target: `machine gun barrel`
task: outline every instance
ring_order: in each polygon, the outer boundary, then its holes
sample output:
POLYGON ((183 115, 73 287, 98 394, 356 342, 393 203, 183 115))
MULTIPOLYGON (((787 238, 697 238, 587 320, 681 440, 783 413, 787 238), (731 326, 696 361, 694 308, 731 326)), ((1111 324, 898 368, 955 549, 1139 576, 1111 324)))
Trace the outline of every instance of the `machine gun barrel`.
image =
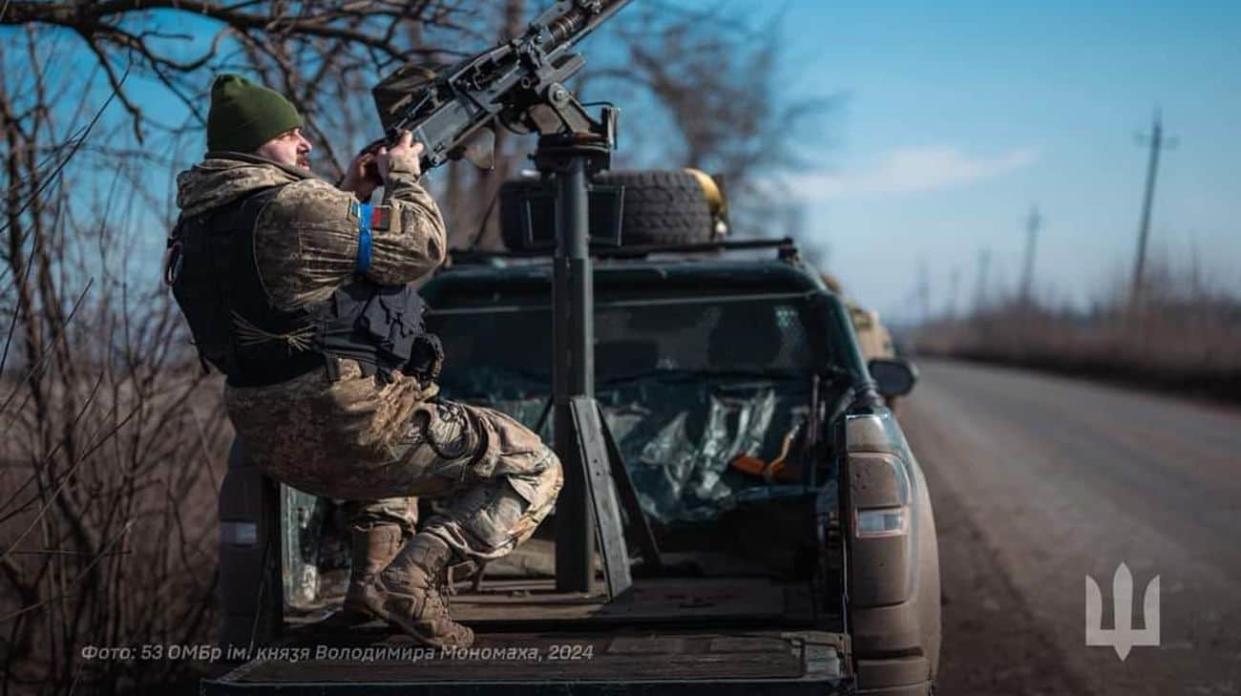
MULTIPOLYGON (((476 143, 475 135, 500 123, 512 128, 535 105, 552 101, 549 91, 556 91, 556 108, 564 112, 563 89, 550 87, 562 83, 580 68, 583 62, 580 56, 571 53, 571 48, 627 4, 631 0, 560 0, 535 18, 521 37, 494 47, 458 64, 410 94, 405 107, 388 125, 385 137, 368 145, 368 151, 394 144, 402 130, 412 131, 415 141, 423 144, 422 166, 425 171, 461 154, 468 144, 476 143)), ((534 125, 525 124, 523 128, 545 132, 544 122, 534 118, 534 125)), ((580 127, 581 118, 573 122, 580 127)))
POLYGON ((532 22, 532 28, 546 27, 547 52, 559 51, 571 47, 591 33, 596 28, 627 4, 630 0, 563 0, 532 22), (572 5, 567 11, 563 9, 563 5, 572 5))

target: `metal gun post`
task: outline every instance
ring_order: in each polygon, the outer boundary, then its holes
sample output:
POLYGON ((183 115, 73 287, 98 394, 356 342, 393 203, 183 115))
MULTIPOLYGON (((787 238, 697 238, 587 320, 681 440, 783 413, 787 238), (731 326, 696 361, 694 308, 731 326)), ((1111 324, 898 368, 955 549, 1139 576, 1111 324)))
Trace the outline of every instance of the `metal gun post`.
POLYGON ((589 468, 594 460, 608 462, 606 451, 592 454, 592 448, 603 448, 603 442, 580 423, 580 414, 589 412, 594 396, 593 311, 593 274, 589 248, 588 175, 610 166, 612 138, 609 122, 602 133, 567 132, 541 136, 534 160, 537 168, 556 182, 556 244, 553 279, 553 361, 554 435, 556 449, 564 460, 565 484, 557 506, 556 553, 557 590, 569 592, 591 592, 594 574, 595 530, 599 522, 608 591, 614 597, 630 585, 627 553, 610 485, 593 485, 589 468), (598 513, 613 518, 596 520, 598 513))

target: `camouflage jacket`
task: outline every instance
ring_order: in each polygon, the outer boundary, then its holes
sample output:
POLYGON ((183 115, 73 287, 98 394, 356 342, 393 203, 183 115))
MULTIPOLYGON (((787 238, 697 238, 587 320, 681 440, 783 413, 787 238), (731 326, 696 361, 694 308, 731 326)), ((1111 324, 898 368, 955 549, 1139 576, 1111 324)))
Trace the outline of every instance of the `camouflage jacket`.
MULTIPOLYGON (((327 300, 336 288, 349 282, 355 272, 359 231, 355 197, 299 168, 284 166, 251 156, 209 153, 205 161, 178 175, 178 203, 183 216, 196 215, 238 201, 262 189, 279 186, 280 190, 259 214, 254 231, 255 258, 268 301, 281 310, 327 300)), ((326 471, 336 466, 382 466, 395 460, 414 406, 437 393, 435 387, 399 373, 390 384, 365 375, 353 360, 338 360, 339 379, 331 381, 326 370, 316 370, 280 384, 263 387, 226 387, 225 400, 229 418, 259 466, 281 468, 280 464, 297 461, 310 470, 326 471)), ((372 261, 366 277, 380 284, 406 284, 427 275, 443 261, 446 253, 445 227, 437 206, 412 172, 411 161, 392 162, 379 221, 372 230, 372 261)), ((323 489, 310 493, 331 494, 326 480, 323 489)))

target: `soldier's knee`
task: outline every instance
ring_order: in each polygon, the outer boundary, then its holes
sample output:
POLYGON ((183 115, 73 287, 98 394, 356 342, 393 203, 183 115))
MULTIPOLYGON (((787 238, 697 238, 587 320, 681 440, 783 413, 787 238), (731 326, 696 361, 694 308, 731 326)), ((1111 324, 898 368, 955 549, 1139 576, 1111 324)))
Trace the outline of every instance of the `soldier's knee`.
POLYGON ((417 497, 396 497, 366 501, 346 501, 345 512, 351 526, 364 530, 378 526, 394 524, 399 526, 404 534, 411 535, 415 533, 418 519, 417 497))
POLYGON ((529 475, 517 477, 510 477, 510 484, 520 492, 529 504, 526 514, 534 520, 536 525, 545 517, 554 504, 563 486, 564 478, 563 467, 558 457, 551 449, 544 446, 544 451, 539 466, 529 475))

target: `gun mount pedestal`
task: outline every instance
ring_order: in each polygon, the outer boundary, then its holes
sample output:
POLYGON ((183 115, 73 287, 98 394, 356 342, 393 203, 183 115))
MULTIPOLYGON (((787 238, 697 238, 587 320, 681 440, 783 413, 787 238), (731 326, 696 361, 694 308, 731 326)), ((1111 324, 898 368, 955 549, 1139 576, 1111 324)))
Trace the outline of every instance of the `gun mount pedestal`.
POLYGON ((610 455, 604 433, 605 425, 594 400, 593 276, 589 245, 588 174, 607 168, 611 158, 611 134, 566 133, 541 136, 534 160, 538 169, 555 182, 556 238, 553 279, 553 417, 555 446, 564 467, 565 483, 557 504, 556 555, 556 582, 558 591, 591 592, 594 574, 595 532, 598 528, 608 594, 614 598, 631 584, 628 556, 611 480, 610 455))

